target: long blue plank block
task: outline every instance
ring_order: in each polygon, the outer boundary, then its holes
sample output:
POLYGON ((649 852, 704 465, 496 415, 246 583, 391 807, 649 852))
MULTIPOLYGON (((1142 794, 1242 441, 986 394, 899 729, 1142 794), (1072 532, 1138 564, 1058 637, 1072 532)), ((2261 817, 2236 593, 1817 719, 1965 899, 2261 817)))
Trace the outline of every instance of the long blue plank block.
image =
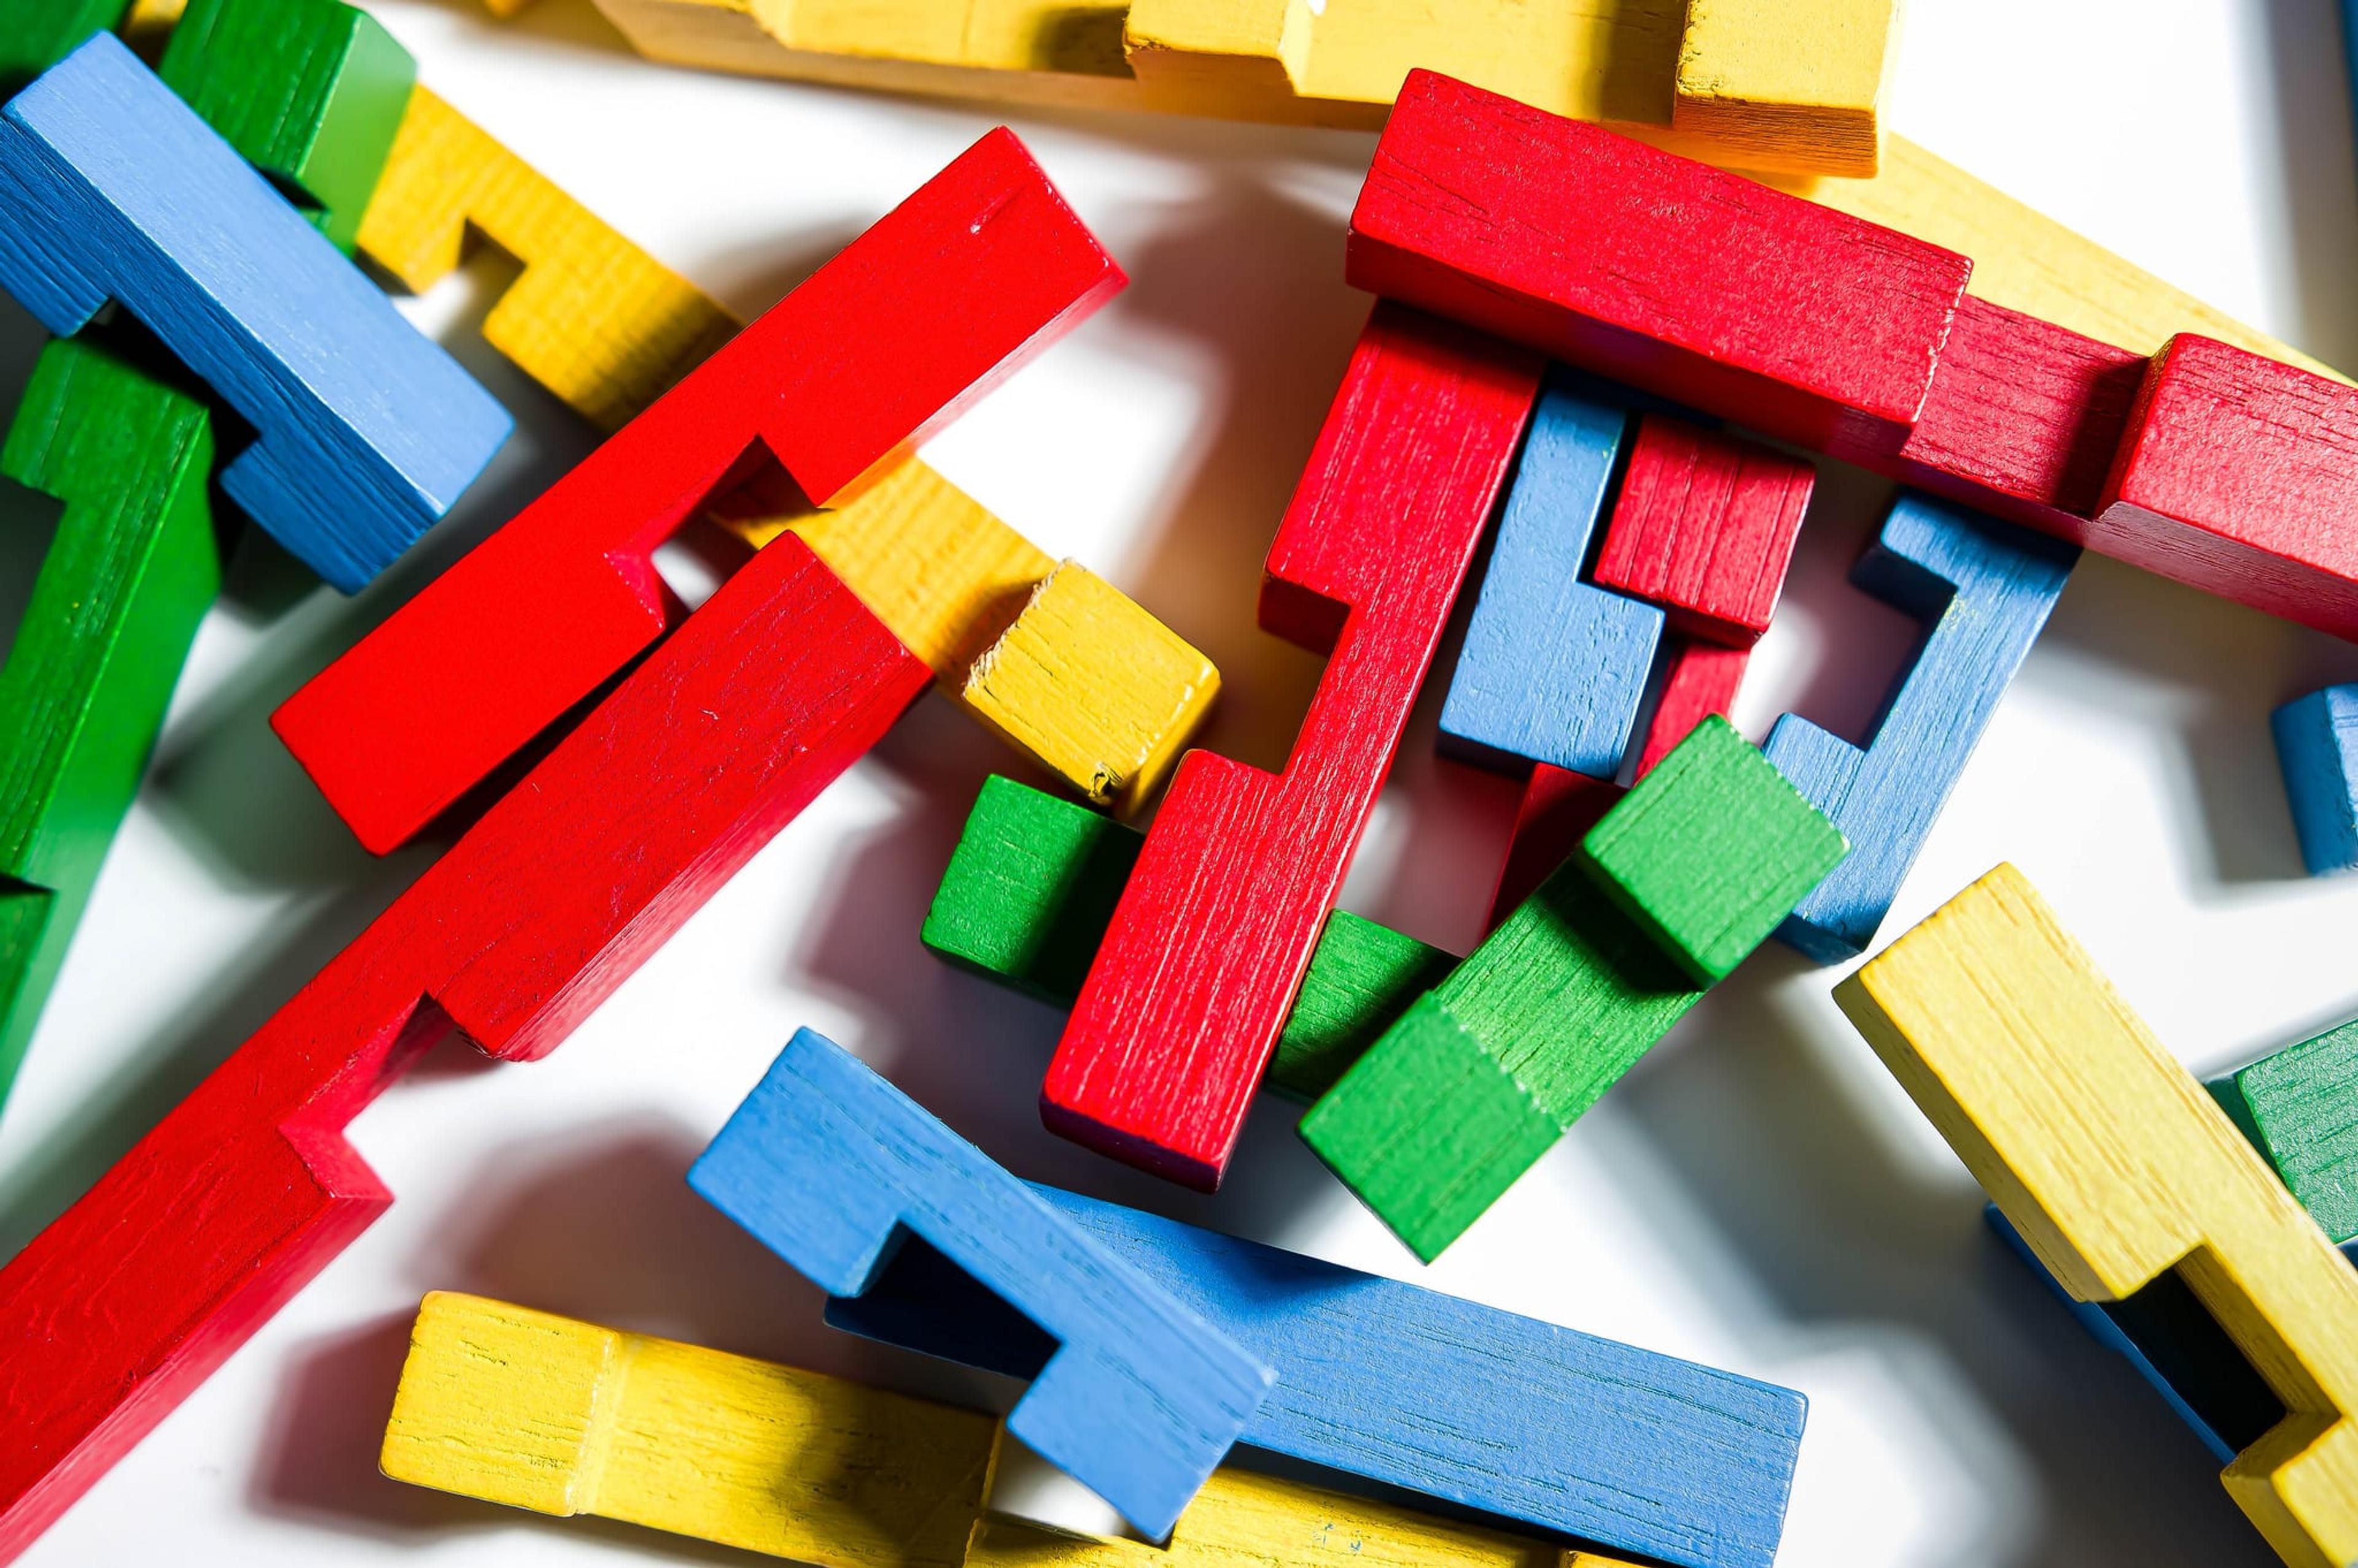
MULTIPOLYGON (((1389 1487, 1400 1487, 1515 1522, 1695 1568, 1766 1568, 1776 1552, 1807 1411, 1802 1394, 1422 1289, 1047 1187, 1034 1186, 1058 1211, 1277 1370, 1278 1382, 1243 1433, 1242 1442, 1389 1487)), ((861 1297, 829 1303, 829 1323, 884 1341, 1011 1375, 1025 1375, 1046 1348, 1035 1332, 914 1247, 861 1297)))
POLYGON ((2358 870, 2358 683, 2325 688, 2278 708, 2272 715, 2271 725, 2288 802, 2306 868, 2315 877, 2358 870))
POLYGON ((1440 742, 1446 752, 1488 765, 1524 758, 1606 779, 1615 775, 1623 762, 1664 624, 1661 610, 1582 580, 1627 424, 1625 410, 1574 393, 1553 378, 1534 412, 1440 719, 1440 742))
POLYGON ((1821 964, 1840 962, 1863 952, 1880 925, 1991 717, 2047 620, 2080 553, 2076 546, 1909 493, 1898 501, 1873 546, 1854 568, 1850 580, 1864 591, 1931 623, 1912 666, 1899 681, 1865 751, 1794 714, 1779 719, 1765 748, 1769 762, 1835 823, 1852 845, 1851 854, 1808 895, 1776 935, 1821 964))
POLYGON ((439 347, 407 323, 373 284, 111 34, 99 33, 0 110, 0 284, 56 335, 71 335, 112 297, 151 330, 259 434, 222 472, 228 496, 332 586, 355 592, 442 515, 489 462, 513 428, 508 414, 439 347))
POLYGON ((914 1236, 954 1264, 961 1279, 1034 1336, 1033 1380, 1007 1420, 1011 1433, 1106 1499, 1138 1528, 1162 1540, 1264 1399, 1273 1371, 1108 1249, 835 1043, 806 1028, 798 1032, 687 1174, 690 1187, 835 1297, 860 1297, 914 1236))

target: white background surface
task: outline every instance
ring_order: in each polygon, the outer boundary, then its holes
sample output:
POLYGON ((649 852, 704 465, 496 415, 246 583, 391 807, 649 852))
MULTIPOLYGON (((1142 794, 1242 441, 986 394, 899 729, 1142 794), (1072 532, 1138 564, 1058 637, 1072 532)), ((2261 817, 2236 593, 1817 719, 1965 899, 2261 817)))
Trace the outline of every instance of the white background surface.
MULTIPOLYGON (((417 1296, 443 1286, 922 1389, 1004 1400, 1007 1388, 831 1335, 812 1290, 686 1192, 680 1173, 797 1024, 831 1033, 1019 1171, 1802 1389, 1813 1402, 1781 1559, 1789 1566, 2266 1563, 2196 1442, 1984 1232, 1979 1193, 1827 1000, 1832 979, 1772 945, 1660 1047, 1438 1265, 1422 1271, 1293 1139, 1287 1107, 1264 1100, 1217 1201, 1163 1187, 1045 1135, 1033 1104, 1057 1019, 935 964, 916 943, 921 914, 979 778, 1012 756, 931 697, 544 1064, 494 1067, 449 1044, 355 1123, 352 1138, 400 1197, 391 1213, 97 1487, 25 1559, 31 1563, 494 1564, 752 1559, 600 1520, 547 1520, 384 1481, 373 1460, 417 1296)), ((1208 743, 1266 766, 1280 763, 1319 665, 1252 628, 1260 562, 1367 305, 1340 282, 1342 225, 1373 138, 1157 117, 1006 114, 1135 280, 1130 291, 932 447, 936 464, 1053 553, 1082 557, 1217 658, 1229 685, 1208 743)), ((584 427, 473 337, 505 264, 488 258, 414 308, 518 415, 519 437, 444 529, 358 601, 341 600, 255 539, 200 637, 151 777, 118 841, 0 1130, 0 1248, 18 1247, 416 875, 422 852, 374 863, 353 845, 265 727, 275 702, 589 449, 584 427)), ((2358 1011, 2358 888, 2302 879, 2265 724, 2275 703, 2358 671, 2358 651, 2093 557, 2083 562, 1907 884, 1886 939, 2002 858, 2021 864, 2158 1031, 2198 1070, 2228 1065, 2358 1011)), ((1897 128, 2186 287, 2332 362, 2358 369, 2358 190, 2332 0, 1915 0, 1893 103, 1897 128)), ((424 80, 618 226, 742 312, 762 308, 992 124, 997 111, 679 72, 635 59, 583 0, 552 0, 504 28, 457 0, 374 5, 421 62, 424 80)), ((1756 739, 1788 707, 1855 737, 1904 656, 1912 626, 1842 581, 1886 500, 1881 483, 1829 472, 1737 719, 1756 739)), ((1460 950, 1474 938, 1512 813, 1513 786, 1432 759, 1431 691, 1351 878, 1347 906, 1460 950)), ((21 606, 39 507, 0 498, 7 618, 21 606)), ((9 403, 38 339, 12 310, 0 328, 9 403)))

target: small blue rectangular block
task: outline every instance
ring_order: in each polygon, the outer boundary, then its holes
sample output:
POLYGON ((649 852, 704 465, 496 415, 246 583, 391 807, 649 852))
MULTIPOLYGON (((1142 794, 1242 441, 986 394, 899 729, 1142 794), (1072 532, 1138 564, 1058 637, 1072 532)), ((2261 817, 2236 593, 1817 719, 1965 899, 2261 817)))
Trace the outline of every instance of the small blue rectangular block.
POLYGON ((1801 903, 1776 935, 1821 964, 1839 962, 1862 953, 1875 935, 1979 739, 2051 611, 2079 555, 2078 547, 1915 494, 1899 499, 1850 578, 1859 589, 1932 624, 1913 665, 1892 695, 1866 751, 1791 713, 1777 720, 1765 749, 1768 759, 1844 832, 1852 851, 1801 903))
POLYGON ((1108 1249, 835 1043, 806 1028, 798 1032, 688 1173, 689 1186, 833 1296, 861 1296, 913 1235, 1016 1317, 1045 1357, 1006 1422, 1010 1433, 1104 1498, 1139 1529, 1163 1540, 1270 1390, 1273 1372, 1108 1249))
MULTIPOLYGON (((1242 1434, 1244 1443, 1387 1487, 1397 1487, 1528 1526, 1695 1568, 1767 1568, 1779 1538, 1807 1411, 1802 1394, 1442 1294, 1040 1185, 1034 1189, 1082 1229, 1277 1370, 1278 1382, 1242 1434)), ((1036 1366, 1045 1346, 1028 1326, 914 1247, 860 1298, 830 1303, 829 1322, 891 1343, 1021 1377, 1036 1366)))
POLYGON ((1624 759, 1665 622, 1662 610, 1582 580, 1627 425, 1624 410, 1574 394, 1553 377, 1534 411, 1440 719, 1441 746, 1453 754, 1485 763, 1524 758, 1606 779, 1615 776, 1624 759))
POLYGON ((258 431, 256 440, 221 471, 228 497, 334 587, 355 592, 444 514, 500 449, 513 427, 507 413, 442 349, 408 324, 368 279, 112 34, 98 33, 0 110, 0 284, 57 336, 73 334, 110 298, 116 299, 258 431))
POLYGON ((2324 688, 2276 709, 2270 720, 2288 802, 2307 871, 2316 877, 2358 870, 2358 683, 2324 688))

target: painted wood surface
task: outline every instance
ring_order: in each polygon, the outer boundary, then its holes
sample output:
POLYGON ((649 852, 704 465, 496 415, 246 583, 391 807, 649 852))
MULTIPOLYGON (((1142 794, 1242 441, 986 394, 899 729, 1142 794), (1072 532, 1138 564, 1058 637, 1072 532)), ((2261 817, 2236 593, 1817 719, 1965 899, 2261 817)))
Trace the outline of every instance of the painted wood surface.
POLYGON ((2173 1270, 2283 1401, 2288 1413, 2223 1473, 2228 1493, 2287 1563, 2310 1568, 2358 1560, 2358 1271, 2341 1256, 2221 1109, 2106 981, 2028 880, 2002 864, 1835 987, 1835 1000, 2047 1268, 2079 1299, 2121 1301, 2173 1270))
POLYGON ((2358 683, 2320 689, 2273 711, 2271 728, 2288 806, 2305 864, 2312 877, 2358 870, 2358 683))
POLYGON ((12 95, 68 55, 93 34, 114 28, 124 14, 124 0, 14 0, 0 19, 0 95, 12 95))
POLYGON ((824 502, 900 461, 904 450, 1111 295, 1125 280, 1011 134, 1000 129, 979 141, 281 706, 272 726, 365 846, 382 853, 406 841, 681 620, 685 609, 654 571, 652 551, 714 492, 741 481, 748 449, 767 450, 809 499, 824 502))
POLYGON ((1129 1265, 832 1040, 802 1028, 687 1173, 690 1187, 834 1297, 864 1295, 909 1237, 919 1238, 1056 1346, 1006 1418, 1007 1432, 1104 1498, 1152 1538, 1161 1540, 1244 1428, 1273 1381, 1271 1368, 1129 1265))
POLYGON ((827 1568, 958 1568, 989 1489, 1001 1424, 991 1414, 897 1394, 846 1379, 653 1336, 622 1332, 473 1295, 436 1291, 422 1301, 382 1446, 381 1467, 393 1479, 556 1516, 593 1515, 827 1568))
POLYGON ((1043 1089, 1043 1118, 1051 1129, 1126 1162, 1200 1188, 1217 1185, 1366 825, 1539 387, 1540 362, 1530 354, 1386 302, 1371 314, 1267 559, 1260 616, 1262 627, 1330 656, 1282 773, 1273 774, 1201 750, 1183 759, 1061 1039, 1043 1089))
POLYGON ((54 334, 71 335, 112 297, 148 328, 260 434, 221 471, 223 492, 340 590, 356 591, 446 511, 507 438, 510 417, 446 352, 407 323, 367 280, 111 34, 92 38, 0 111, 0 284, 54 334))
POLYGON ((552 1050, 803 806, 874 741, 925 688, 929 674, 800 545, 789 541, 760 554, 324 969, 0 1271, 0 1556, 21 1549, 360 1233, 392 1198, 344 1137, 344 1126, 431 1042, 455 1027, 492 1056, 526 1061, 552 1050))
POLYGON ((2346 1023, 2276 1052, 2209 1083, 2210 1090, 2325 1233, 2337 1245, 2358 1238, 2358 1022, 2346 1023))
POLYGON ((1676 78, 1675 128, 1729 149, 1731 161, 1749 168, 1801 168, 1859 177, 1875 175, 1879 160, 1884 96, 1898 54, 1900 0, 1687 0, 1676 78))

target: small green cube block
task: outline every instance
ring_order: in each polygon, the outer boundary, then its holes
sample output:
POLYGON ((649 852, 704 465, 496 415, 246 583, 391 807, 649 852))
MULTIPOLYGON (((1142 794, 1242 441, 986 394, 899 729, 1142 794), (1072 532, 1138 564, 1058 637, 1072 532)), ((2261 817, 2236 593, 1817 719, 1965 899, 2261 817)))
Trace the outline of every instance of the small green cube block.
POLYGON ((1067 1006, 1078 993, 1144 841, 1138 831, 1087 808, 994 774, 986 780, 933 901, 921 934, 924 944, 946 960, 1006 982, 1038 1000, 1067 1006))
POLYGON ((2279 1051, 2208 1087, 2330 1238, 2339 1245, 2358 1236, 2358 1021, 2279 1051))
POLYGON ((1359 916, 1339 910, 1330 914, 1303 982, 1281 1035, 1267 1076, 1268 1087, 1305 1102, 1325 1094, 1419 996, 1439 983, 1457 963, 1455 956, 1359 916))
POLYGON ((1588 833, 1576 858, 1588 876, 1693 979, 1706 987, 1724 978, 1767 937, 1848 851, 1842 832, 1723 718, 1708 717, 1588 833))

